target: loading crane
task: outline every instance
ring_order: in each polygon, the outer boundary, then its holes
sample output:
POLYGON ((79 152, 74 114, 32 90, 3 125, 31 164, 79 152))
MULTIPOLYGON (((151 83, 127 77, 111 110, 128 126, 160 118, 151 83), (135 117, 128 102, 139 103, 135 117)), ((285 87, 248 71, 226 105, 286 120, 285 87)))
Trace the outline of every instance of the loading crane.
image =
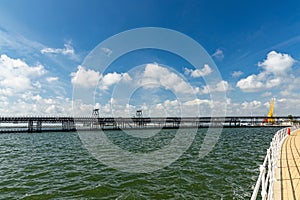
POLYGON ((275 124, 274 111, 274 103, 275 99, 273 97, 270 102, 270 107, 269 112, 266 119, 263 120, 263 123, 274 124, 275 124))

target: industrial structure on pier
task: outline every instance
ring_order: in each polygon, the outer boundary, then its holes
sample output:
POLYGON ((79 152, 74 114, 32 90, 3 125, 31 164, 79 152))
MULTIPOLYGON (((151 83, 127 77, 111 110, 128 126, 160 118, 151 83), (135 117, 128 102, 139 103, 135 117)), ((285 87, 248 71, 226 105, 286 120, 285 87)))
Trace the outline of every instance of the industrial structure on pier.
POLYGON ((0 133, 15 132, 26 132, 61 131, 92 130, 109 130, 132 129, 167 128, 165 129, 184 128, 196 128, 219 127, 238 127, 245 126, 250 127, 273 126, 291 126, 295 122, 299 122, 300 116, 291 117, 291 115, 287 116, 274 116, 274 98, 272 98, 270 104, 268 116, 237 116, 215 117, 144 117, 142 110, 137 110, 135 117, 100 117, 99 109, 93 109, 91 116, 87 117, 0 117, 0 133))
MULTIPOLYGON (((0 117, 0 132, 4 133, 13 132, 32 132, 55 131, 65 131, 88 130, 113 130, 128 129, 171 128, 189 128, 226 127, 242 127, 240 126, 255 127, 262 126, 262 121, 267 118, 264 116, 237 116, 215 117, 156 117, 152 118, 148 117, 137 117, 125 118, 117 117, 119 118, 107 117, 99 117, 95 110, 95 115, 91 117, 0 117)), ((271 118, 275 122, 272 126, 284 126, 282 122, 290 120, 290 116, 277 116, 271 118)), ((296 121, 300 120, 300 116, 295 116, 292 118, 296 121)))

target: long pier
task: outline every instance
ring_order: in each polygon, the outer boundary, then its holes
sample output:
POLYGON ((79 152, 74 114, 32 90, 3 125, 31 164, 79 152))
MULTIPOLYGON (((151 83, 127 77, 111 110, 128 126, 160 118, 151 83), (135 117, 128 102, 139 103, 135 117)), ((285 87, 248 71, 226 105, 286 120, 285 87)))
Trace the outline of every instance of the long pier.
MULTIPOLYGON (((101 129, 104 130, 129 129, 163 128, 186 128, 195 127, 199 128, 212 127, 237 127, 246 126, 250 127, 265 126, 270 126, 270 124, 261 123, 269 118, 265 116, 227 116, 225 117, 150 117, 137 117, 127 118, 120 117, 116 118, 110 117, 0 117, 0 133, 19 132, 28 132, 59 131, 93 130, 101 129)), ((286 116, 271 117, 276 122, 271 126, 291 126, 290 117, 286 116)), ((297 116, 292 119, 299 122, 300 116, 297 116)))
POLYGON ((293 200, 300 199, 300 155, 300 125, 295 125, 297 126, 283 128, 276 132, 271 142, 264 160, 262 165, 260 165, 260 172, 251 197, 251 200, 261 199, 266 200, 281 199, 293 200))
POLYGON ((300 199, 300 184, 299 186, 300 180, 300 144, 299 146, 300 140, 300 131, 299 129, 292 132, 283 142, 281 149, 279 158, 275 169, 275 173, 274 194, 274 199, 289 200, 295 200, 300 199))

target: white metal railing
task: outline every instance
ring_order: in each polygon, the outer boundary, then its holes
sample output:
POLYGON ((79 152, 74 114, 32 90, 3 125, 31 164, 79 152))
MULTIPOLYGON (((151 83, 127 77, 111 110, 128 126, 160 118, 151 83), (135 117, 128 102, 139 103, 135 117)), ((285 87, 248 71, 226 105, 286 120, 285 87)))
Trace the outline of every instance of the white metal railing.
POLYGON ((299 126, 292 126, 294 127, 284 128, 277 131, 273 138, 271 142, 263 163, 260 167, 260 173, 251 197, 251 200, 253 200, 257 199, 257 195, 261 187, 261 195, 263 200, 269 199, 268 200, 274 199, 273 193, 274 183, 275 179, 276 181, 275 172, 276 164, 278 159, 280 155, 281 146, 284 140, 288 135, 287 132, 289 128, 291 132, 300 128, 299 126))

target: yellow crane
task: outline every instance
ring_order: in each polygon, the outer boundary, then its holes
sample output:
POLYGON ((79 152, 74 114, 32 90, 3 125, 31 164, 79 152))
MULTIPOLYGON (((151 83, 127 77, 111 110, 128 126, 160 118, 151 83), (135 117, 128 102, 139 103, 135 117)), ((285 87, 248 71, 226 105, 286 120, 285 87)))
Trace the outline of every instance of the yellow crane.
POLYGON ((273 118, 274 116, 274 98, 272 98, 270 102, 270 109, 269 110, 267 122, 270 124, 274 124, 275 123, 275 119, 273 118))

